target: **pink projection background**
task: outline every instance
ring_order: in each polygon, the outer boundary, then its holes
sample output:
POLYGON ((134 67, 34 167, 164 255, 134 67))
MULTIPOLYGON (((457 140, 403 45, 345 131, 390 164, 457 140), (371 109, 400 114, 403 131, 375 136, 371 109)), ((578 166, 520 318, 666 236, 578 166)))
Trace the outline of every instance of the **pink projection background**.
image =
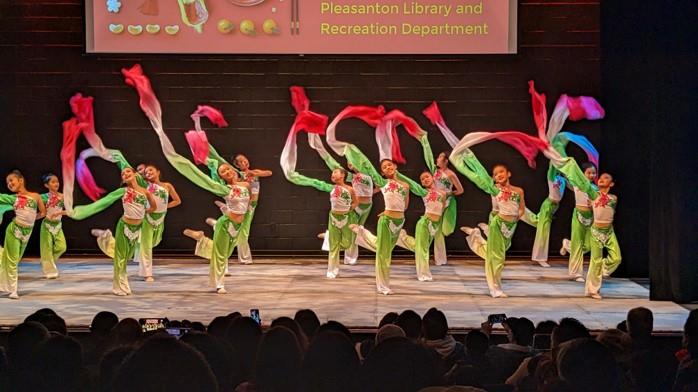
POLYGON ((266 54, 439 54, 516 53, 516 0, 218 0, 86 0, 87 52, 149 53, 243 53, 266 54))

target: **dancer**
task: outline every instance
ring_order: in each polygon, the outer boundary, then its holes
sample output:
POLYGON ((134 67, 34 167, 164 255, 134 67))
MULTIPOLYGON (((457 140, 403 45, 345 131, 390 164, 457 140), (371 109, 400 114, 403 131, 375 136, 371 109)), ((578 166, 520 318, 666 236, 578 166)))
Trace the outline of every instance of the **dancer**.
MULTIPOLYGON (((414 237, 408 236, 404 229, 400 230, 397 245, 415 253, 415 264, 418 281, 433 281, 429 266, 429 247, 440 229, 444 211, 448 202, 448 195, 436 186, 436 182, 430 172, 426 171, 420 175, 421 186, 402 174, 398 174, 398 178, 408 184, 411 192, 421 197, 424 203, 425 211, 417 223, 414 237)), ((375 252, 377 248, 377 238, 361 225, 352 225, 352 230, 357 233, 357 243, 366 248, 375 252)))
MULTIPOLYGON (((209 179, 212 186, 211 190, 225 199, 225 203, 216 201, 223 215, 215 221, 213 239, 208 238, 200 231, 185 229, 183 234, 197 241, 195 252, 197 256, 210 260, 209 278, 211 286, 215 287, 217 294, 227 294, 224 283, 228 260, 234 250, 249 207, 250 197, 249 183, 239 180, 238 174, 231 165, 225 163, 218 166, 217 175, 226 185, 221 184, 216 181, 209 179)), ((216 165, 215 161, 209 159, 209 165, 216 165)))
POLYGON ((93 229, 92 233, 97 239, 98 246, 107 255, 113 258, 114 271, 112 293, 118 296, 124 296, 132 294, 127 275, 127 263, 134 255, 137 243, 141 234, 142 225, 146 215, 154 212, 157 205, 155 197, 146 189, 140 185, 137 178, 138 174, 131 166, 121 169, 121 179, 125 185, 121 199, 124 212, 117 224, 114 237, 110 230, 93 229))
POLYGON ((585 285, 585 295, 595 299, 601 299, 600 291, 603 277, 610 276, 620 264, 622 259, 619 245, 613 227, 613 220, 618 200, 616 196, 609 193, 611 188, 615 185, 612 175, 606 172, 600 175, 597 182, 598 190, 593 187, 591 182, 577 164, 573 158, 564 158, 552 148, 545 152, 557 169, 565 175, 572 185, 578 188, 590 198, 593 215, 593 222, 590 228, 590 245, 591 257, 585 285), (603 257, 604 248, 607 252, 607 257, 603 257))
POLYGON ((40 256, 42 271, 44 275, 47 279, 55 279, 59 277, 59 272, 56 263, 62 254, 66 251, 67 247, 65 237, 63 232, 61 219, 64 208, 63 195, 59 192, 60 184, 58 177, 52 173, 47 173, 42 176, 42 182, 48 192, 41 195, 42 200, 46 208, 46 215, 42 222, 40 230, 40 256))
POLYGON ((251 196, 249 211, 245 219, 241 232, 238 237, 238 242, 237 246, 239 262, 243 264, 252 264, 252 257, 249 242, 249 238, 252 221, 258 204, 260 189, 260 178, 264 178, 272 176, 272 171, 264 169, 251 169, 249 160, 244 154, 238 154, 233 158, 234 166, 243 180, 249 183, 251 196))
POLYGON ((445 237, 453 233, 456 223, 457 213, 456 196, 463 194, 464 190, 462 185, 456 174, 449 168, 448 153, 442 152, 437 156, 436 163, 436 168, 433 174, 433 180, 437 188, 447 194, 446 206, 441 217, 440 227, 437 231, 434 238, 434 257, 436 265, 443 265, 447 264, 447 257, 445 243, 445 237))
POLYGON ((310 186, 322 192, 326 192, 330 194, 330 201, 331 209, 329 214, 328 225, 329 245, 328 266, 326 274, 326 278, 333 279, 339 275, 339 255, 341 250, 348 251, 354 240, 354 236, 350 228, 350 226, 356 223, 358 218, 354 211, 358 204, 358 200, 351 186, 347 185, 345 181, 347 172, 343 169, 338 168, 332 171, 331 180, 334 185, 302 175, 294 171, 289 173, 287 177, 289 181, 297 185, 304 186, 310 186))
POLYGON ((153 282, 153 248, 157 246, 161 242, 165 227, 164 220, 168 210, 181 204, 181 200, 174 187, 171 183, 161 181, 160 176, 160 171, 154 164, 145 164, 144 176, 147 181, 146 190, 154 196, 156 203, 154 211, 147 214, 142 225, 140 239, 136 248, 134 260, 139 263, 139 276, 143 277, 146 282, 153 282))
POLYGON ((14 194, 0 194, 0 204, 13 206, 15 217, 7 227, 5 233, 4 245, 0 249, 0 291, 9 293, 9 299, 18 299, 18 264, 22 257, 31 234, 36 220, 45 216, 46 211, 45 206, 40 195, 26 189, 24 175, 18 170, 13 170, 6 177, 7 188, 14 194))
MULTIPOLYGON (((236 172, 230 164, 222 164, 218 166, 217 173, 228 185, 224 185, 213 180, 197 168, 193 163, 176 152, 162 125, 162 110, 148 78, 144 75, 141 66, 136 64, 131 69, 122 69, 126 83, 134 87, 139 95, 141 108, 149 120, 159 139, 164 156, 177 171, 196 185, 226 200, 225 214, 217 220, 212 241, 204 238, 203 233, 187 229, 185 234, 197 240, 196 254, 205 258, 210 258, 210 282, 219 294, 227 293, 224 286, 225 269, 227 261, 235 247, 238 235, 246 212, 249 206, 249 185, 245 182, 240 182, 236 172)), ((206 164, 210 146, 205 138, 205 133, 197 133, 199 141, 195 146, 195 161, 206 164)))
POLYGON ((486 171, 472 151, 468 148, 467 143, 459 144, 453 151, 449 159, 457 169, 482 190, 493 196, 493 211, 489 219, 489 235, 487 241, 483 238, 478 228, 460 227, 467 235, 467 242, 472 251, 485 260, 485 272, 490 295, 494 298, 504 298, 509 297, 502 291, 501 278, 507 251, 509 247, 519 219, 524 214, 525 206, 524 190, 511 184, 510 179, 512 174, 504 164, 498 164, 493 167, 492 176, 488 175, 486 171))
POLYGON ((531 259, 543 267, 551 267, 548 263, 549 238, 553 216, 559 207, 559 204, 564 194, 566 183, 565 178, 550 163, 546 176, 548 187, 548 195, 541 205, 538 214, 535 215, 535 220, 532 222, 526 219, 521 219, 525 222, 530 224, 536 228, 536 233, 533 246, 531 259))
MULTIPOLYGON (((583 273, 583 264, 584 254, 590 251, 590 229, 593 222, 594 215, 592 211, 592 202, 587 194, 578 187, 572 186, 574 192, 575 202, 571 225, 571 239, 563 239, 563 244, 560 250, 560 254, 564 256, 569 253, 568 273, 570 278, 579 282, 584 282, 583 273)), ((593 189, 598 191, 598 187, 595 184, 597 173, 596 166, 591 162, 585 162, 581 168, 585 176, 593 189)))

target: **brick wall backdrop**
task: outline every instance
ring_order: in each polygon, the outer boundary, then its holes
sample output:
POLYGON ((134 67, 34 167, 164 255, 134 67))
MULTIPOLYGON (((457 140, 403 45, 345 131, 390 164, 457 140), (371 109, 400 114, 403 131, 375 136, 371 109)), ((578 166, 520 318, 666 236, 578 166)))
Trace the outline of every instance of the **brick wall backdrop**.
MULTIPOLYGON (((204 217, 216 215, 215 196, 194 186, 171 169, 163 157, 155 134, 138 106, 136 92, 124 84, 119 69, 141 62, 161 101, 166 129, 178 152, 190 157, 182 132, 191 128, 190 114, 198 104, 210 104, 224 110, 231 127, 207 132, 211 141, 225 156, 244 151, 256 167, 274 169, 274 176, 262 182, 262 196, 252 230, 251 245, 258 253, 303 254, 317 251, 320 245, 315 235, 325 228, 329 206, 327 195, 286 182, 277 161, 294 114, 289 102, 288 86, 305 86, 314 110, 332 116, 348 104, 382 104, 388 109, 398 108, 415 117, 428 132, 435 152, 448 147, 440 134, 420 113, 433 100, 437 100, 448 123, 458 136, 474 130, 520 129, 535 134, 526 82, 535 78, 538 89, 547 94, 549 112, 560 93, 600 96, 599 41, 600 1, 582 0, 553 1, 525 0, 519 1, 518 55, 406 56, 287 56, 97 55, 84 53, 83 3, 79 0, 0 0, 0 84, 0 119, 3 125, 0 149, 0 173, 16 167, 23 170, 32 189, 41 190, 39 178, 44 171, 60 172, 61 122, 71 117, 67 101, 75 91, 95 97, 96 128, 108 147, 121 149, 132 163, 147 161, 161 166, 164 180, 173 182, 183 198, 183 205, 168 213, 166 234, 158 252, 190 252, 194 243, 180 234, 184 227, 205 229, 204 217)), ((491 142, 474 149, 487 168, 498 161, 511 165, 514 183, 525 188, 528 206, 535 212, 546 195, 545 171, 548 163, 540 156, 537 170, 531 170, 511 148, 491 142)), ((97 252, 88 229, 96 227, 113 227, 122 209, 117 205, 102 214, 81 222, 65 221, 64 227, 70 252, 97 252)), ((467 193, 458 199, 458 224, 472 225, 487 218, 490 199, 461 176, 467 193)), ((344 121, 339 130, 340 138, 356 142, 370 157, 378 158, 372 131, 357 122, 344 121)), ((556 216, 551 237, 551 251, 556 252, 561 239, 568 234, 573 198, 568 194, 556 216)), ((298 169, 309 176, 328 178, 329 174, 316 154, 310 151, 300 137, 298 169)), ((424 166, 418 144, 403 135, 400 140, 409 163, 402 171, 416 178, 424 166)), ((112 165, 96 160, 90 164, 100 184, 109 190, 118 185, 119 172, 112 165)), ((522 224, 517 231, 510 253, 528 255, 535 230, 522 224)), ((565 128, 586 134, 597 146, 601 144, 600 125, 592 123, 570 124, 565 128)), ((412 197, 406 229, 411 232, 423 208, 419 199, 412 197)), ((447 240, 451 253, 464 253, 466 245, 459 231, 447 240)), ((38 253, 38 234, 29 246, 28 254, 38 253)), ((375 197, 374 212, 382 209, 382 199, 375 197)), ((88 200, 77 190, 76 205, 88 200)), ((375 213, 368 225, 375 228, 375 213)))

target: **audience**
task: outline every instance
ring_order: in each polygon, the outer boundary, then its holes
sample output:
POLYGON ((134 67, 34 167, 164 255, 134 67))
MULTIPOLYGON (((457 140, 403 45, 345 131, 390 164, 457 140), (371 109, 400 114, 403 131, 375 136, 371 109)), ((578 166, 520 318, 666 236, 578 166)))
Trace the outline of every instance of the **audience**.
POLYGON ((503 324, 509 342, 496 345, 490 345, 491 324, 483 323, 482 330, 470 330, 464 338, 464 345, 450 334, 444 313, 432 307, 421 318, 412 310, 387 313, 374 337, 353 346, 358 337, 336 320, 320 325, 317 315, 310 309, 298 311, 294 318, 280 317, 274 320, 266 331, 252 319, 236 313, 214 318, 206 329, 203 324, 186 320, 170 322, 171 328, 144 333, 138 321, 129 318, 118 321, 117 315, 106 311, 95 315, 88 334, 76 340, 73 333, 69 336, 63 319, 49 308, 34 312, 8 333, 6 347, 0 347, 0 391, 94 391, 109 392, 132 391, 318 392, 333 391, 557 391, 576 392, 599 391, 698 391, 698 310, 692 311, 685 323, 683 349, 672 355, 673 346, 660 336, 653 336, 653 313, 645 308, 630 309, 626 319, 627 333, 617 329, 602 330, 593 339, 585 326, 576 319, 564 318, 558 324, 549 320, 535 325, 526 318, 509 317, 503 324))

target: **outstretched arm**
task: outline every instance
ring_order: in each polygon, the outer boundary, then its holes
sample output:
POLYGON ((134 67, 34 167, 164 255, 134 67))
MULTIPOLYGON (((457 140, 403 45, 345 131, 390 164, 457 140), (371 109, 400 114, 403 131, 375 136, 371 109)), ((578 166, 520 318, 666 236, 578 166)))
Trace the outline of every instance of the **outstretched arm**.
POLYGON ((86 205, 76 206, 69 212, 65 211, 62 213, 74 220, 83 220, 104 210, 123 197, 125 190, 124 186, 115 190, 94 202, 86 205))
POLYGON ((323 181, 305 176, 295 171, 291 171, 287 177, 287 179, 295 185, 312 187, 320 191, 325 192, 331 192, 334 186, 333 185, 323 181))
POLYGON ((499 193, 499 189, 495 185, 493 180, 479 161, 473 152, 468 148, 467 147, 460 149, 454 149, 449 158, 450 161, 459 172, 464 175, 479 188, 488 194, 495 196, 499 193))
POLYGON ((369 175, 373 180, 374 184, 380 187, 384 186, 386 184, 386 180, 378 172, 367 157, 353 144, 347 144, 345 147, 345 155, 349 163, 353 166, 358 169, 359 172, 369 175))
MULTIPOLYGON (((112 158, 119 168, 121 172, 126 168, 133 168, 120 150, 112 149, 106 150, 110 153, 112 158)), ((138 185, 143 187, 147 187, 148 183, 139 173, 135 173, 135 175, 138 185)))
POLYGON ((423 197, 427 195, 428 191, 415 181, 410 178, 402 173, 398 172, 396 177, 401 181, 405 182, 409 187, 409 191, 420 197, 423 197))

